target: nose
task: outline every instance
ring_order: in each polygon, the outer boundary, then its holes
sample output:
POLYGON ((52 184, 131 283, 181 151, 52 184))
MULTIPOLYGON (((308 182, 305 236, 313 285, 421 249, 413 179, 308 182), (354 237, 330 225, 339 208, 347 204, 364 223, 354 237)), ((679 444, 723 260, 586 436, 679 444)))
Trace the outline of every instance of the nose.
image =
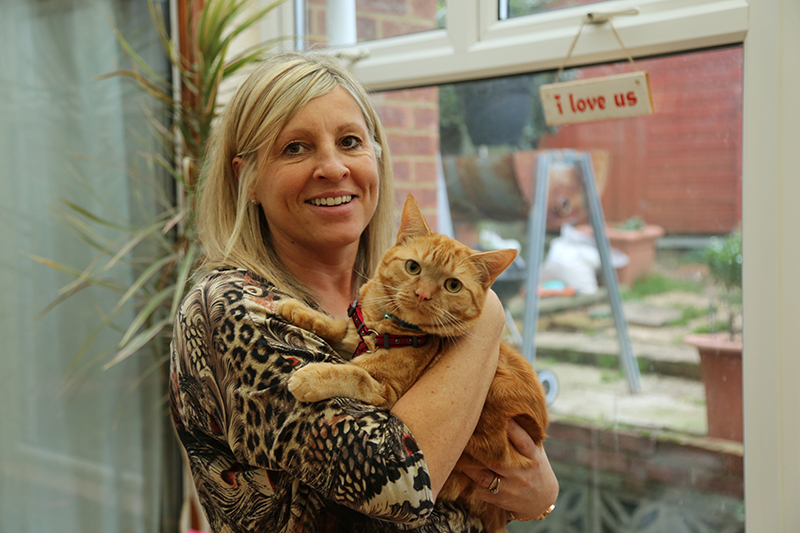
POLYGON ((431 293, 429 289, 425 287, 418 287, 415 291, 415 293, 418 297, 420 303, 427 300, 430 300, 431 296, 431 293))
POLYGON ((314 178, 325 179, 332 181, 340 181, 346 178, 350 172, 348 167, 344 162, 342 155, 334 148, 325 148, 319 150, 317 164, 314 173, 314 178))

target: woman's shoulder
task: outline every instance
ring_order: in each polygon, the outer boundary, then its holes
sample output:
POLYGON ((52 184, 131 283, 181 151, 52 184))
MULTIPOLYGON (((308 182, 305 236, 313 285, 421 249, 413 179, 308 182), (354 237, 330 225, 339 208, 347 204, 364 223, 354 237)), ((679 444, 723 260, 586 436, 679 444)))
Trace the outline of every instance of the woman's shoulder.
POLYGON ((286 297, 286 295, 267 279, 247 269, 233 268, 212 270, 200 276, 185 296, 182 308, 184 312, 188 312, 192 309, 201 309, 207 312, 215 310, 228 311, 244 304, 245 300, 267 307, 272 307, 271 303, 286 297))
POLYGON ((229 269, 215 269, 200 276, 196 281, 190 292, 199 292, 221 296, 232 292, 247 293, 251 295, 264 296, 271 293, 279 297, 283 297, 284 293, 268 280, 250 270, 241 268, 231 268, 229 269))

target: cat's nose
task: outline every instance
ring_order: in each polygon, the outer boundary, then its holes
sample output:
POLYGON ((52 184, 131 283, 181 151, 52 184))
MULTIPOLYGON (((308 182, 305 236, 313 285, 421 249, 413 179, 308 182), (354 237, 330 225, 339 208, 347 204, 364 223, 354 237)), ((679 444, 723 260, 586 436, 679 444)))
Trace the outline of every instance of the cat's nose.
POLYGON ((430 292, 421 287, 416 289, 415 294, 418 296, 420 304, 422 302, 430 299, 430 292))

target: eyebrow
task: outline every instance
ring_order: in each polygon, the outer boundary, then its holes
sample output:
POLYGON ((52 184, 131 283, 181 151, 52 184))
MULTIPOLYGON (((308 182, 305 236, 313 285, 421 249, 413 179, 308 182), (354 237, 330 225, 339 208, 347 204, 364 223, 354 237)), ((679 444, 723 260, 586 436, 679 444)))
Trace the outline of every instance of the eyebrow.
MULTIPOLYGON (((341 125, 336 128, 336 133, 349 130, 362 130, 368 133, 369 129, 366 123, 360 123, 356 121, 352 121, 341 125)), ((291 137, 299 135, 313 135, 316 130, 312 130, 304 127, 298 127, 279 134, 278 138, 287 137, 291 137)))

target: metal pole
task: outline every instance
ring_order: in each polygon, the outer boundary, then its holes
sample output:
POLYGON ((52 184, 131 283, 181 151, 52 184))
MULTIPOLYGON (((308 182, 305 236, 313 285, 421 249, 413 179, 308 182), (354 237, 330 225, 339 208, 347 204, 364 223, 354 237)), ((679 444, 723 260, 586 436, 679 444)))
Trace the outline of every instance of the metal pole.
POLYGON ((604 278, 608 291, 621 351, 621 363, 629 384, 629 388, 632 393, 638 393, 641 389, 639 368, 632 348, 627 328, 627 323, 621 303, 617 273, 612 264, 610 246, 605 231, 605 218, 595 182, 591 158, 589 154, 572 155, 576 158, 580 166, 585 196, 589 208, 588 212, 601 260, 604 278))
POLYGON ((526 307, 524 323, 523 355, 533 366, 535 362, 535 337, 538 324, 539 306, 538 289, 541 264, 543 259, 546 229, 547 209, 549 190, 549 170, 551 154, 542 152, 537 157, 537 169, 534 177, 535 181, 534 196, 529 214, 527 246, 528 252, 528 276, 526 290, 526 307))

